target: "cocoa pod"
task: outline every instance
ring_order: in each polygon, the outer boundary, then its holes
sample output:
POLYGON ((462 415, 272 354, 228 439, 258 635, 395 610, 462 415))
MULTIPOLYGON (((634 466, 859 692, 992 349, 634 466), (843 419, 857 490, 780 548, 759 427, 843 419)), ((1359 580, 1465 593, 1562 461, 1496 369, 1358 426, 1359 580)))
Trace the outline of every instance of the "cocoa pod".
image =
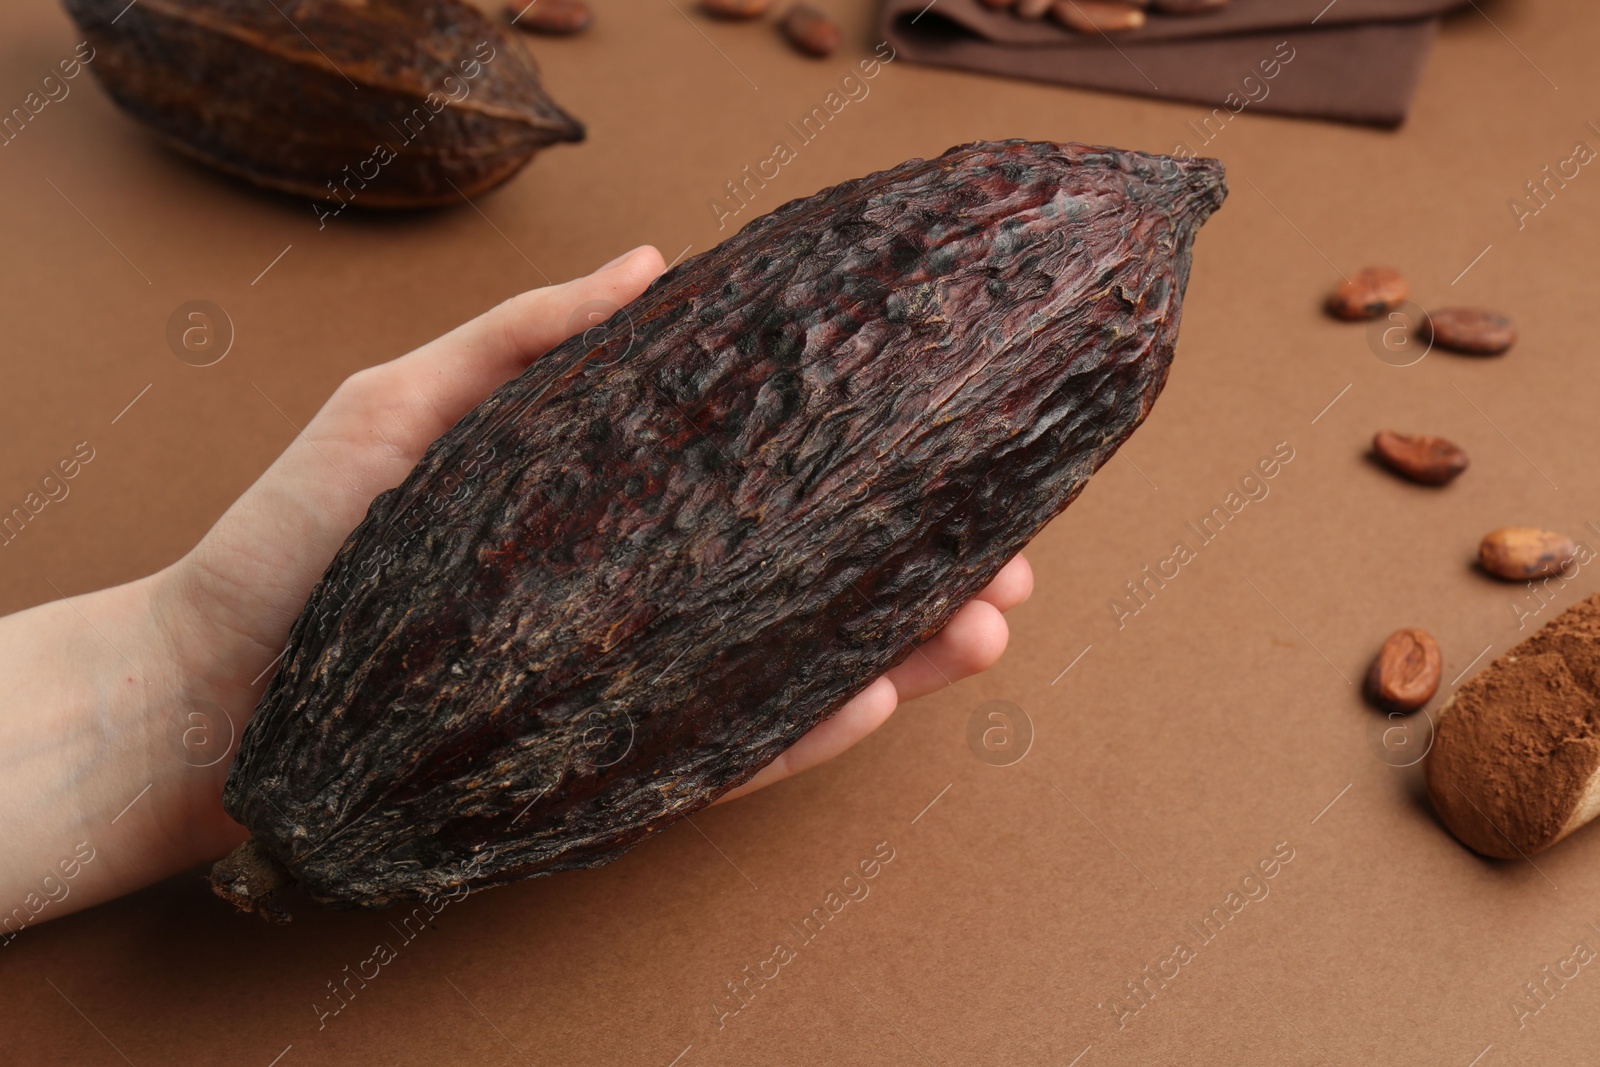
POLYGON ((64 0, 66 8, 97 53, 91 68, 114 100, 174 148, 212 166, 263 186, 311 198, 375 208, 409 208, 454 203, 504 182, 551 142, 582 140, 584 127, 548 99, 527 49, 477 10, 458 0, 273 0, 140 0, 64 0))
POLYGON ((1221 163, 1084 146, 1012 141, 957 147, 790 202, 665 274, 603 325, 558 345, 435 440, 401 485, 378 495, 309 598, 231 765, 222 802, 254 837, 212 875, 216 891, 243 907, 269 910, 274 883, 291 877, 317 902, 364 907, 602 863, 737 786, 932 636, 1076 495, 1148 413, 1169 372, 1195 231, 1225 197, 1221 163))
POLYGON ((1469 462, 1465 451, 1450 441, 1436 436, 1402 434, 1382 429, 1375 434, 1372 445, 1374 454, 1391 470, 1417 483, 1436 486, 1447 484, 1466 469, 1469 462))
POLYGON ((1482 539, 1479 549, 1479 561, 1484 570, 1495 576, 1512 581, 1522 581, 1551 576, 1562 572, 1576 556, 1576 545, 1568 536, 1552 531, 1527 527, 1510 527, 1492 531, 1482 539))
POLYGON ((1442 656, 1436 641, 1425 631, 1415 628, 1403 628, 1389 635, 1369 669, 1366 682, 1369 697, 1384 710, 1402 713, 1409 713, 1424 707, 1437 691, 1442 673, 1442 656))
POLYGON ((1423 328, 1434 344, 1445 349, 1466 354, 1487 355, 1499 354, 1509 349, 1516 340, 1516 330, 1510 318, 1496 312, 1477 308, 1448 308, 1427 313, 1423 328))

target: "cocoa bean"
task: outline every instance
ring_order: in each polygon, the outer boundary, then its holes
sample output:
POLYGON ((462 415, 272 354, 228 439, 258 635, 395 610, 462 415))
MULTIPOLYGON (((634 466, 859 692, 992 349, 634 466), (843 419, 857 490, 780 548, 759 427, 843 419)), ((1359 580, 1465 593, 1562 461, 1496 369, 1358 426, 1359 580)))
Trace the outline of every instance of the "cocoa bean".
POLYGON ((1482 308, 1449 308, 1428 312, 1422 328, 1438 347, 1461 353, 1489 355, 1502 353, 1511 347, 1517 337, 1514 325, 1507 316, 1482 308))
POLYGON ((1055 0, 1017 0, 1014 12, 1018 17, 1026 19, 1035 19, 1042 18, 1050 9, 1055 0))
POLYGON ((1139 6, 1114 0, 1053 0, 1049 12, 1053 20, 1065 27, 1081 33, 1112 33, 1136 29, 1145 23, 1145 13, 1139 6))
POLYGON ((995 10, 1002 10, 1010 8, 1014 5, 1015 0, 979 0, 980 4, 987 8, 995 10))
POLYGON ((518 0, 512 0, 505 7, 506 15, 513 25, 522 30, 543 35, 564 36, 581 32, 592 23, 592 12, 586 0, 534 0, 531 4, 518 0))
POLYGON ((831 54, 839 45, 841 38, 840 28, 829 15, 809 3, 801 2, 792 6, 780 22, 780 30, 793 46, 802 53, 817 57, 824 57, 831 54))
POLYGON ((1154 9, 1164 14, 1181 15, 1195 15, 1213 12, 1227 6, 1230 0, 1151 0, 1154 9))
POLYGON ((1510 527, 1493 531, 1484 537, 1479 548, 1480 564, 1488 573, 1507 580, 1522 581, 1559 574, 1576 556, 1576 545, 1570 538, 1557 532, 1529 527, 1510 527))
POLYGON ((454 204, 507 180, 552 142, 583 140, 584 128, 545 95, 533 59, 522 43, 476 9, 458 0, 365 0, 361 3, 237 0, 164 0, 131 4, 124 0, 65 0, 66 9, 97 53, 90 67, 118 105, 184 153, 256 184, 315 199, 380 209, 454 204))
POLYGON ((772 0, 702 0, 701 9, 714 17, 727 20, 746 20, 758 18, 766 14, 771 6, 772 0))
POLYGON ((1224 198, 1221 163, 1077 145, 1015 141, 961 146, 792 201, 669 271, 610 319, 546 352, 435 440, 401 484, 377 496, 314 590, 243 734, 222 803, 254 836, 236 862, 218 864, 212 886, 243 908, 262 908, 273 883, 290 877, 315 901, 360 908, 603 863, 737 787, 937 632, 1076 496, 1150 411, 1171 367, 1195 231, 1224 198), (470 493, 440 495, 490 445, 470 493))
POLYGON ((1425 631, 1415 628, 1404 628, 1396 631, 1387 638, 1370 667, 1366 680, 1368 696, 1384 710, 1403 713, 1409 713, 1424 707, 1437 691, 1442 671, 1442 656, 1436 641, 1425 631))
POLYGON ((1436 486, 1447 484, 1467 468, 1469 459, 1463 449, 1448 440, 1436 436, 1403 434, 1382 429, 1375 434, 1372 445, 1374 453, 1391 470, 1417 483, 1436 486))
POLYGON ((1370 319, 1398 307, 1409 295, 1408 282, 1397 270, 1385 267, 1368 267, 1357 272, 1336 286, 1326 299, 1327 310, 1336 317, 1347 320, 1370 319))

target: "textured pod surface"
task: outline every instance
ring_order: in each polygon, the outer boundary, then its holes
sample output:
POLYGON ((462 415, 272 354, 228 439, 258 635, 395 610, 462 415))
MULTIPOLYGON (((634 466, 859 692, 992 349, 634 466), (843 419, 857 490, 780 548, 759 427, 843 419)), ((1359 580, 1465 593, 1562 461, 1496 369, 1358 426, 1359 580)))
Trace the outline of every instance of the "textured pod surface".
MULTIPOLYGON (((1075 496, 1149 411, 1169 369, 1195 229, 1223 200, 1222 165, 1074 145, 1005 141, 960 147, 791 202, 666 274, 599 329, 558 346, 438 438, 403 484, 377 498, 310 598, 232 764, 223 803, 313 899, 363 907, 603 862, 739 784, 933 634, 1075 496)), ((245 877, 216 875, 218 890, 246 907, 258 894, 245 877)))
POLYGON ((546 96, 530 53, 476 9, 456 0, 163 0, 65 0, 65 7, 96 51, 92 69, 118 104, 187 155, 261 185, 308 197, 385 208, 450 204, 505 181, 551 142, 582 140, 584 128, 546 96))

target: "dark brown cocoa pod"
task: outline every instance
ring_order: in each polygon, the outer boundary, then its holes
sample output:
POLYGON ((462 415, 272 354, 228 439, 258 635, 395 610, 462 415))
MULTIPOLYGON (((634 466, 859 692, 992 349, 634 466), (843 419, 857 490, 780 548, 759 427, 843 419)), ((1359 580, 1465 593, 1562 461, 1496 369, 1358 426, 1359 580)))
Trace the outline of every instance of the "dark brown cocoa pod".
POLYGON ((142 0, 64 0, 66 8, 96 52, 91 68, 115 101, 179 151, 256 184, 317 199, 374 208, 407 208, 456 203, 505 181, 551 142, 582 140, 584 128, 546 96, 530 53, 478 10, 458 0, 273 0, 142 0))
POLYGON ((216 891, 247 909, 268 909, 273 884, 291 878, 321 903, 365 907, 602 863, 737 786, 934 634, 1076 495, 1148 413, 1168 374, 1196 230, 1225 197, 1221 163, 1075 145, 1013 141, 959 147, 790 202, 665 274, 602 326, 560 344, 437 439, 401 485, 378 496, 310 596, 232 763, 222 801, 254 838, 212 875, 216 891))

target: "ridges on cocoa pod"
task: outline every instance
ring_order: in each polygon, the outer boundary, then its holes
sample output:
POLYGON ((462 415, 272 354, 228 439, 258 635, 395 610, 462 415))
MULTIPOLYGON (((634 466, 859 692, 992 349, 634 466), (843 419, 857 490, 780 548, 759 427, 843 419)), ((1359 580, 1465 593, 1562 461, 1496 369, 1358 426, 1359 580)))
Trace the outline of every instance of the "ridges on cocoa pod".
POLYGON ((63 0, 95 52, 91 68, 116 102, 177 149, 203 162, 261 185, 321 200, 378 208, 410 208, 458 202, 505 181, 549 143, 582 140, 585 129, 546 95, 530 52, 476 9, 457 0, 143 0, 63 0))
POLYGON ((1225 197, 1221 164, 1074 145, 1012 141, 963 146, 788 203, 666 274, 604 326, 558 346, 441 435, 401 485, 377 497, 314 591, 246 731, 226 782, 225 809, 255 836, 212 876, 218 892, 246 908, 269 907, 273 887, 291 878, 315 901, 362 907, 602 863, 738 785, 932 635, 1076 495, 1148 413, 1168 374, 1196 228, 1225 197))

